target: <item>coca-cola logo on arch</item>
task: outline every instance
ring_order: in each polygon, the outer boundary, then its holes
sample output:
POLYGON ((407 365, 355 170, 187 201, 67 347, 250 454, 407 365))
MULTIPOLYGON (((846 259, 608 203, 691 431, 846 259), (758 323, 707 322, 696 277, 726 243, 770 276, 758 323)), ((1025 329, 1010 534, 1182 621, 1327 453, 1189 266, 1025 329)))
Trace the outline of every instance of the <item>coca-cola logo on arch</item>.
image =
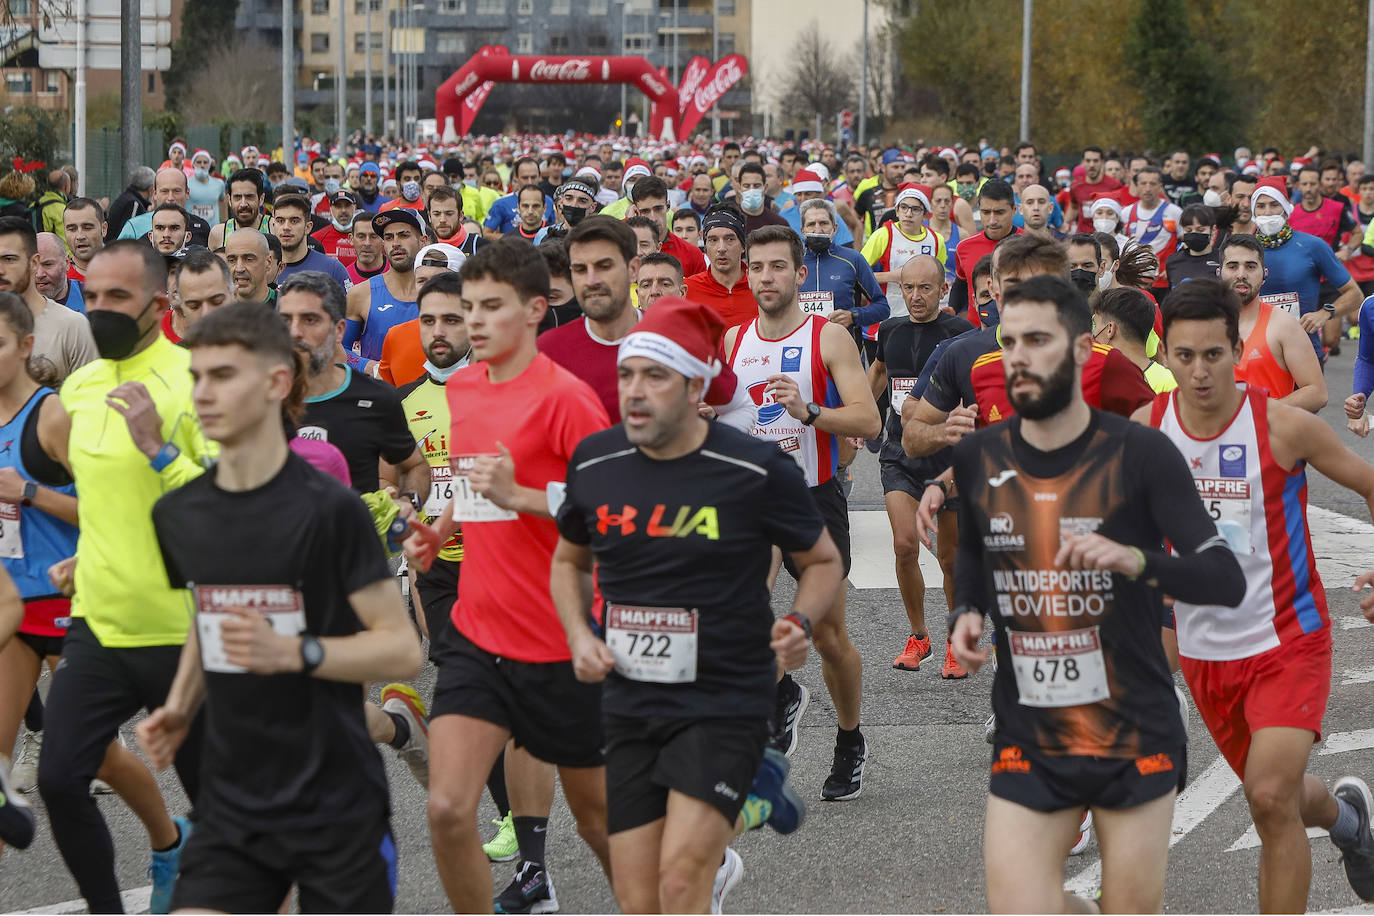
POLYGON ((732 87, 743 77, 743 71, 737 59, 728 56, 720 62, 710 76, 694 93, 694 104, 698 110, 704 112, 709 109, 732 87))
POLYGON ((591 78, 591 61, 584 58, 575 58, 557 62, 551 62, 541 59, 534 62, 530 67, 529 78, 533 80, 568 81, 584 81, 591 78))

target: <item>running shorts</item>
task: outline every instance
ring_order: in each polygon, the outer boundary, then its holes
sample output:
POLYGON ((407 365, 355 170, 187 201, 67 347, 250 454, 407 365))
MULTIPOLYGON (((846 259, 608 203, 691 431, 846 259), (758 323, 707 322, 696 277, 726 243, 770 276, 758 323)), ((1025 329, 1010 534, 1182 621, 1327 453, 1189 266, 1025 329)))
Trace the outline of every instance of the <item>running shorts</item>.
POLYGON ((1045 754, 1034 748, 1017 745, 998 739, 994 745, 989 790, 992 795, 1037 811, 1047 813, 1073 808, 1129 809, 1154 800, 1173 790, 1181 791, 1187 781, 1186 745, 1174 751, 1153 754, 1137 759, 1045 754))
POLYGON ((416 591, 422 607, 429 636, 429 658, 436 665, 441 664, 454 628, 451 615, 453 606, 456 601, 461 563, 436 557, 428 571, 416 576, 416 591))
MULTIPOLYGON (((851 566, 851 541, 847 501, 839 477, 833 477, 828 481, 809 489, 824 520, 825 525, 841 555, 845 576, 849 574, 851 566)), ((799 577, 799 572, 788 553, 783 553, 784 566, 794 579, 799 577)))
MULTIPOLYGON (((880 480, 883 493, 902 492, 909 495, 919 503, 925 491, 925 480, 918 480, 909 468, 905 466, 902 462, 880 457, 880 480)), ((958 496, 944 500, 939 512, 958 512, 958 496)))

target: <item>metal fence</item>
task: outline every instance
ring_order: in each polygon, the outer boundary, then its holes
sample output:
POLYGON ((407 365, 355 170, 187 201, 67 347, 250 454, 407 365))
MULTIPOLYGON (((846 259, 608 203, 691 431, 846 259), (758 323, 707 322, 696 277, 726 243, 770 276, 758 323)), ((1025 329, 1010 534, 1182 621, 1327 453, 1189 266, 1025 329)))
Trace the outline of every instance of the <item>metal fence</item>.
MULTIPOLYGON (((123 174, 122 161, 121 132, 119 128, 99 128, 87 130, 87 157, 84 195, 98 199, 104 197, 113 200, 127 185, 128 176, 123 174)), ((204 148, 214 156, 217 163, 230 153, 237 154, 246 143, 246 129, 242 126, 232 126, 226 130, 219 125, 201 125, 186 128, 182 133, 190 150, 204 148)), ((142 163, 155 169, 168 157, 162 129, 144 128, 142 132, 142 163)), ((280 126, 268 127, 265 140, 259 144, 267 155, 280 144, 280 126)), ((74 127, 70 148, 62 152, 64 161, 72 161, 71 150, 74 146, 74 127)))

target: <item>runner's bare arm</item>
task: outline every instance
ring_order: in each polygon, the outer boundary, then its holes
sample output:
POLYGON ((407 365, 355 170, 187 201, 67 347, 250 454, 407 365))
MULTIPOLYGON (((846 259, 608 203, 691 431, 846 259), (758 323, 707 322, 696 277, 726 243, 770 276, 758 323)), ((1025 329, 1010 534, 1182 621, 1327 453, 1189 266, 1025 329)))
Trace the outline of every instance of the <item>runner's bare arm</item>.
POLYGON ((604 642, 595 636, 587 622, 587 615, 592 603, 592 556, 590 548, 560 537, 552 561, 550 576, 550 593, 562 624, 572 657, 575 675, 581 682, 594 683, 601 682, 614 666, 614 656, 604 642))
POLYGON ((346 319, 361 322, 365 327, 371 300, 371 294, 369 284, 363 283, 354 286, 347 292, 346 319))
POLYGON ((549 508, 546 490, 520 486, 515 481, 515 468, 512 456, 506 446, 498 442, 499 456, 478 456, 468 478, 474 492, 490 500, 501 508, 540 518, 549 519, 553 517, 549 508))
POLYGON ((176 753, 188 733, 189 728, 205 698, 205 680, 202 666, 197 628, 193 625, 189 629, 186 642, 180 654, 177 670, 164 703, 136 726, 138 742, 155 770, 162 770, 171 764, 176 753))
POLYGON ((1315 414, 1327 404, 1329 396, 1323 372, 1310 340, 1298 322, 1290 316, 1276 309, 1271 316, 1271 327, 1275 328, 1280 350, 1277 354, 1298 387, 1281 401, 1315 414))
MULTIPOLYGON (((849 333, 837 325, 827 323, 820 331, 820 352, 827 371, 836 386, 841 402, 839 407, 821 406, 821 415, 813 422, 817 429, 834 435, 870 438, 878 436, 881 426, 879 414, 860 360, 858 350, 849 333)), ((770 375, 768 390, 794 419, 805 420, 808 416, 807 404, 812 399, 801 392, 795 380, 788 375, 770 375)))
POLYGON ((3 650, 22 622, 24 614, 24 604, 18 590, 10 576, 6 574, 0 577, 0 650, 3 650))
POLYGON ((885 364, 880 360, 875 359, 870 365, 868 375, 869 386, 875 400, 881 396, 888 384, 888 375, 885 364))
MULTIPOLYGON (((796 593, 790 613, 804 616, 813 626, 823 618, 834 604, 837 591, 843 588, 844 573, 842 559, 828 531, 822 528, 815 544, 805 551, 794 551, 790 555, 800 574, 796 593)), ((802 626, 784 616, 773 623, 770 645, 784 670, 794 670, 804 665, 807 651, 807 638, 802 626)))
POLYGON ((429 467, 423 455, 417 446, 410 456, 398 465, 400 488, 401 492, 415 492, 422 504, 428 498, 431 481, 431 475, 429 467))
POLYGON ((955 443, 974 430, 976 423, 976 407, 957 407, 951 412, 941 411, 923 398, 918 399, 909 397, 902 407, 902 446, 908 457, 920 457, 930 455, 947 446, 955 443))
POLYGON ((1366 501, 1370 515, 1374 518, 1374 467, 1342 443, 1336 433, 1322 419, 1271 400, 1268 405, 1271 446, 1275 459, 1285 468, 1293 467, 1299 459, 1305 461, 1313 468, 1336 483, 1353 491, 1366 501))

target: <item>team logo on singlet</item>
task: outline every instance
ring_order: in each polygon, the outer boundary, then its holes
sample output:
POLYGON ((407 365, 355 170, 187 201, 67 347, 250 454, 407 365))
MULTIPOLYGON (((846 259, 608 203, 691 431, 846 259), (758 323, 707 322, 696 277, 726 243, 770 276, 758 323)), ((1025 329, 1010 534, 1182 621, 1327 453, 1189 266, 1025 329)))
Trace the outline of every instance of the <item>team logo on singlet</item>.
MULTIPOLYGON (((762 426, 770 425, 782 417, 786 412, 786 408, 777 403, 772 394, 766 390, 769 382, 765 380, 750 385, 748 389, 750 395, 757 408, 757 425, 762 426)), ((784 363, 787 358, 784 354, 784 363)))
POLYGON ((800 371, 801 365, 802 347, 789 346, 783 349, 780 371, 785 373, 800 371))
POLYGON ((1242 443, 1234 445, 1221 445, 1219 453, 1219 471, 1222 477, 1247 477, 1246 467, 1245 447, 1242 443))

